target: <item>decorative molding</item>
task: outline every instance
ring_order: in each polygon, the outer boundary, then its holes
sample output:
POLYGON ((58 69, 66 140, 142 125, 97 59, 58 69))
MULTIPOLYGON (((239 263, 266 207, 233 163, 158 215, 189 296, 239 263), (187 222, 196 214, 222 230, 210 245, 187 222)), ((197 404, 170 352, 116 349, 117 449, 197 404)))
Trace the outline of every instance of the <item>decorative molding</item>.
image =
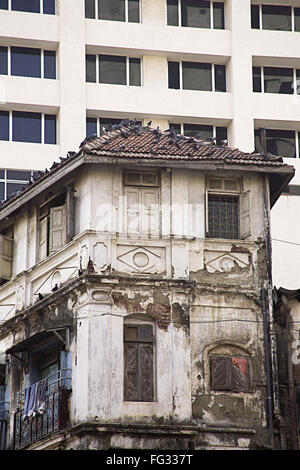
POLYGON ((250 263, 250 254, 241 252, 217 251, 204 250, 204 263, 206 270, 210 273, 221 272, 225 273, 229 273, 237 267, 244 269, 248 267, 250 263))
POLYGON ((141 246, 117 245, 117 269, 120 271, 139 273, 159 274, 165 272, 165 248, 154 246, 149 247, 141 246))

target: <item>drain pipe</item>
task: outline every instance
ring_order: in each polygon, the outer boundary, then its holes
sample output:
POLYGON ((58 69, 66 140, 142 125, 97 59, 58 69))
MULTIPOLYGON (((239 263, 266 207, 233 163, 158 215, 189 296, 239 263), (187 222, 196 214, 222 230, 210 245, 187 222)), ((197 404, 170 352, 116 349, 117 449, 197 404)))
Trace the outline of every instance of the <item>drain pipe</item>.
POLYGON ((267 408, 269 431, 270 441, 272 449, 274 449, 274 440, 273 417, 272 392, 272 376, 270 364, 270 357, 269 338, 267 322, 266 294, 265 287, 261 287, 261 298, 263 318, 264 339, 265 355, 265 362, 267 385, 267 408))

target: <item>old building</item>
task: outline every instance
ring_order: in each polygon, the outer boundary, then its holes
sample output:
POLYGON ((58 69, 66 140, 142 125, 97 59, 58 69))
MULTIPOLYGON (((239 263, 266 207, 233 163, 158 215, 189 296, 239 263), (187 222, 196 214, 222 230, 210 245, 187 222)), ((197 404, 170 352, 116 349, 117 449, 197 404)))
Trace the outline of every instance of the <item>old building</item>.
POLYGON ((201 449, 280 447, 279 410, 276 373, 276 339, 272 333, 273 320, 269 211, 293 176, 294 169, 270 154, 248 154, 235 149, 147 126, 142 127, 135 121, 125 120, 102 136, 85 139, 78 152, 70 152, 0 207, 1 255, 0 319, 1 387, 2 399, 1 433, 7 449, 99 449, 122 448, 201 449))

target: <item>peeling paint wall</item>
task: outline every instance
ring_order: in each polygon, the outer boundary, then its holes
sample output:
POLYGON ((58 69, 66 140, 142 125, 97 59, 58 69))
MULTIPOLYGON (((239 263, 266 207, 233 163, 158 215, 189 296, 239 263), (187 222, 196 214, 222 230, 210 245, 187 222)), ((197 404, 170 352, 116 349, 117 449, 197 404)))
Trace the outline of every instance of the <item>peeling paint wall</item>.
MULTIPOLYGON (((245 240, 223 240, 205 238, 205 173, 180 169, 165 169, 160 172, 159 202, 160 208, 159 233, 155 238, 144 233, 127 234, 124 230, 126 211, 124 199, 123 172, 121 168, 92 165, 79 175, 75 184, 75 236, 66 246, 42 262, 36 264, 37 239, 37 219, 36 206, 19 213, 15 220, 14 257, 14 278, 0 287, 0 320, 14 322, 14 315, 36 305, 28 317, 2 333, 0 341, 0 352, 44 329, 69 322, 71 327, 72 393, 70 400, 70 425, 87 422, 126 423, 143 423, 155 426, 176 423, 208 428, 219 427, 219 434, 199 435, 194 444, 199 447, 246 447, 252 432, 266 426, 265 405, 266 393, 260 287, 267 274, 264 238, 263 183, 261 176, 234 174, 230 176, 243 176, 242 191, 251 191, 251 235, 245 240), (124 401, 124 327, 128 322, 153 325, 154 377, 154 401, 124 401), (215 391, 211 385, 210 357, 220 355, 248 357, 251 370, 251 392, 215 391), (61 306, 56 301, 49 308, 39 307, 39 299, 50 295, 55 284, 66 291, 61 306), (223 429, 246 429, 247 436, 223 433, 223 429), (16 309, 10 312, 5 305, 16 302, 16 309)), ((14 411, 17 388, 24 386, 24 370, 11 359, 11 403, 14 411)))

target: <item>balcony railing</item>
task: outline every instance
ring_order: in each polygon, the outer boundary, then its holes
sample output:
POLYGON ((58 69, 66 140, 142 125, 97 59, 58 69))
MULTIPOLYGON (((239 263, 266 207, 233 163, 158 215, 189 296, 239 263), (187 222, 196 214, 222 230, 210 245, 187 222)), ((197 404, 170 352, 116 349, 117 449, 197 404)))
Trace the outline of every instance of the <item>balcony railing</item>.
MULTIPOLYGON (((25 414, 25 406, 26 390, 18 391, 18 410, 15 414, 14 427, 14 448, 19 449, 29 445, 39 440, 48 435, 61 430, 67 426, 68 416, 68 400, 71 390, 71 369, 62 369, 52 376, 47 378, 47 387, 45 395, 45 399, 41 410, 31 410, 30 414, 27 407, 25 414)), ((32 385, 39 386, 43 380, 32 385)))

